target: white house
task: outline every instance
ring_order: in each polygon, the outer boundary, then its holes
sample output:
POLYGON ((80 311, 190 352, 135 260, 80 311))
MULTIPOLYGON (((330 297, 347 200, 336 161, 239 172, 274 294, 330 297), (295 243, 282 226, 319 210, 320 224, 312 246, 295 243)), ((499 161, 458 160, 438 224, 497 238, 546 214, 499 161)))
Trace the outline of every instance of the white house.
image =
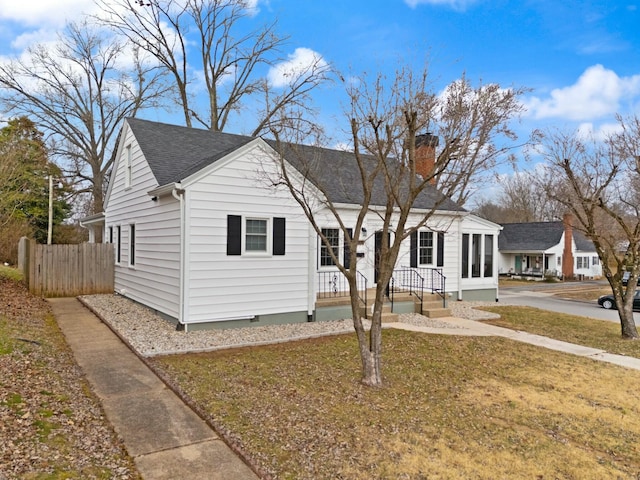
MULTIPOLYGON (((85 224, 90 228, 104 228, 104 240, 113 243, 116 251, 115 292, 154 309, 186 329, 238 326, 343 318, 345 311, 318 310, 318 296, 344 294, 344 281, 302 211, 286 189, 269 186, 264 180, 276 166, 275 144, 267 140, 128 118, 124 123, 117 146, 116 159, 106 197, 104 217, 94 216, 85 224)), ((498 226, 470 214, 446 198, 428 224, 407 241, 401 252, 394 281, 400 286, 407 271, 423 279, 424 290, 434 291, 444 298, 496 300, 498 284, 498 226)), ((355 166, 351 153, 303 146, 302 151, 320 158, 328 167, 325 180, 333 203, 339 205, 346 223, 357 214, 357 188, 344 188, 355 166)), ((379 248, 381 221, 371 213, 362 231, 363 244, 358 247, 358 270, 364 286, 373 287, 376 281, 375 249, 379 248)), ((410 222, 418 223, 441 196, 433 187, 418 198, 410 222)), ((325 233, 340 256, 352 255, 345 248, 341 231, 332 216, 326 215, 325 233)), ((374 200, 372 205, 384 205, 381 199, 374 200)))
POLYGON ((579 278, 597 278, 602 276, 602 268, 599 257, 592 242, 585 237, 581 232, 573 229, 571 215, 567 214, 562 221, 504 224, 498 240, 499 256, 499 274, 504 275, 513 275, 529 277, 539 277, 548 276, 568 279, 579 278))

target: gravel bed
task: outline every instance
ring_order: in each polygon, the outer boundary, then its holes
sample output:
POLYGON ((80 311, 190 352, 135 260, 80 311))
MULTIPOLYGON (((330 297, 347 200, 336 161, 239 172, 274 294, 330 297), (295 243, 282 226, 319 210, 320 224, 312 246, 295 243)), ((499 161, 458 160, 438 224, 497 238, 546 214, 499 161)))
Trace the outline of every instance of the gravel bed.
POLYGON ((459 318, 474 320, 478 320, 500 318, 500 315, 495 313, 479 310, 475 307, 490 306, 504 306, 509 304, 501 301, 500 303, 484 301, 451 301, 449 304, 449 309, 451 310, 452 316, 459 318))
MULTIPOLYGON (((328 321, 214 330, 184 332, 175 330, 175 326, 147 308, 119 295, 88 295, 80 299, 123 337, 134 349, 144 356, 151 356, 176 353, 213 351, 217 349, 274 343, 343 333, 354 332, 354 327, 351 319, 328 321)), ((495 314, 474 310, 473 306, 492 303, 484 302, 451 302, 451 309, 454 316, 473 319, 492 318, 495 314)), ((442 320, 428 318, 418 314, 401 314, 399 322, 439 329, 447 328, 451 329, 464 328, 442 320)))

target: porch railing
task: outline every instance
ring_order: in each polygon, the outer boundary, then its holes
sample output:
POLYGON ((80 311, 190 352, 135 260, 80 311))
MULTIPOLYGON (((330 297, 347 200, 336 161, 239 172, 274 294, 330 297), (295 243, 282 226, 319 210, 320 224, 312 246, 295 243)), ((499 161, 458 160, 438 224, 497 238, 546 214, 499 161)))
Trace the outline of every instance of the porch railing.
POLYGON ((420 311, 422 314, 423 308, 423 303, 425 284, 425 279, 415 269, 409 268, 403 268, 401 269, 394 269, 392 277, 390 281, 389 296, 391 304, 391 311, 394 312, 394 299, 395 293, 407 293, 416 297, 420 303, 420 311))
POLYGON ((446 278, 443 274, 441 269, 433 268, 426 269, 418 269, 425 278, 425 288, 431 291, 431 293, 439 295, 443 300, 443 307, 446 307, 446 278))
MULTIPOLYGON (((346 297, 350 296, 349 284, 345 276, 339 271, 334 271, 330 272, 318 272, 318 287, 317 298, 320 299, 346 297)), ((356 275, 356 283, 359 301, 363 304, 365 312, 365 318, 367 318, 366 308, 367 302, 367 278, 357 270, 356 275)))
POLYGON ((392 278, 396 279, 394 283, 396 287, 396 291, 407 291, 417 297, 416 289, 420 286, 420 300, 422 304, 425 291, 436 294, 442 298, 443 303, 443 307, 446 307, 446 278, 443 274, 441 268, 422 268, 402 267, 399 269, 395 269, 392 278), (403 288, 398 290, 398 286, 403 288))

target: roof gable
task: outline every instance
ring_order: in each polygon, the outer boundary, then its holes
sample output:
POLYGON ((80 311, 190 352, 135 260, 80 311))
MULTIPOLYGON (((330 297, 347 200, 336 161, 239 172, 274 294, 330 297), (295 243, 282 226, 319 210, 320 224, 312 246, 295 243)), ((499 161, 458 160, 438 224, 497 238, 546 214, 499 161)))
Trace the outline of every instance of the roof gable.
MULTIPOLYGON (((253 141, 255 137, 244 136, 154 122, 130 117, 127 121, 160 187, 161 186, 180 181, 204 169, 243 146, 253 141)), ((319 179, 333 203, 359 204, 362 197, 362 188, 353 153, 344 151, 302 145, 298 145, 293 149, 287 149, 284 156, 291 165, 304 175, 304 164, 299 158, 314 159, 314 173, 319 179)), ((444 196, 434 187, 428 185, 415 201, 414 208, 430 209, 437 205, 439 210, 456 211, 465 212, 463 208, 444 196)), ((386 194, 382 179, 374 187, 371 205, 386 205, 386 194)), ((274 140, 264 140, 277 153, 278 145, 274 140)))
POLYGON ((560 221, 554 222, 542 222, 522 223, 504 224, 501 232, 498 238, 498 250, 543 251, 559 244, 561 240, 564 230, 564 224, 560 221))
MULTIPOLYGON (((498 249, 504 251, 544 251, 559 244, 562 238, 565 229, 562 221, 556 221, 554 222, 541 222, 519 223, 503 224, 503 229, 498 238, 498 249)), ((576 250, 592 252, 596 250, 593 243, 581 232, 573 228, 573 239, 576 245, 576 250)))

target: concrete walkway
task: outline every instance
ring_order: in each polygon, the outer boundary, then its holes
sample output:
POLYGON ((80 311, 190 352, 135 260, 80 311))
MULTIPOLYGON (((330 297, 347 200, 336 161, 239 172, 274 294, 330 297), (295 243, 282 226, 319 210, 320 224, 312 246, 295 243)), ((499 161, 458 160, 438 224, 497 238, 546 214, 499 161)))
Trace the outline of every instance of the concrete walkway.
POLYGON ((538 335, 491 325, 483 322, 452 317, 438 319, 454 325, 459 328, 438 328, 422 327, 399 323, 385 324, 385 326, 411 331, 440 334, 482 336, 499 336, 509 338, 520 342, 593 359, 633 369, 640 370, 640 359, 626 356, 608 353, 603 350, 565 342, 538 335))
POLYGON ((145 480, 180 479, 233 480, 258 479, 251 469, 217 436, 213 430, 178 397, 103 323, 75 298, 49 299, 55 317, 76 359, 103 405, 107 418, 122 439, 128 452, 133 458, 140 473, 145 480))

